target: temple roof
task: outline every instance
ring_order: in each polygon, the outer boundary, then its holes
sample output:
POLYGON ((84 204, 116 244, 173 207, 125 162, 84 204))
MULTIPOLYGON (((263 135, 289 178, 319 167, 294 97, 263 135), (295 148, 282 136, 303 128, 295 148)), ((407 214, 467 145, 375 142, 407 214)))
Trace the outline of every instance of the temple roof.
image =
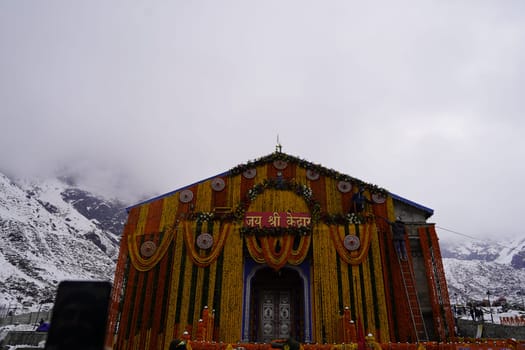
POLYGON ((246 170, 257 167, 276 160, 282 160, 290 163, 294 163, 303 168, 316 171, 319 174, 339 180, 352 182, 358 186, 366 188, 374 192, 381 192, 390 194, 393 199, 423 211, 427 218, 433 215, 434 210, 400 196, 376 185, 368 183, 346 174, 341 173, 335 170, 327 168, 321 165, 313 163, 295 156, 278 151, 254 160, 249 161, 246 163, 237 165, 229 170, 212 176, 155 197, 138 203, 127 208, 128 211, 134 207, 149 203, 154 201, 171 195, 175 193, 217 177, 226 176, 234 176, 240 174, 246 170))

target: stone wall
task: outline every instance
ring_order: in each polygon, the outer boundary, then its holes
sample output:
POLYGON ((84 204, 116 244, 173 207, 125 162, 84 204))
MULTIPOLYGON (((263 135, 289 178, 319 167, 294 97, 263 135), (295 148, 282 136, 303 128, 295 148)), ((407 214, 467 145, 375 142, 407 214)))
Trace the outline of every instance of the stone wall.
POLYGON ((39 312, 34 312, 9 316, 5 316, 4 318, 0 318, 0 326, 12 324, 38 324, 40 319, 49 322, 51 315, 51 311, 41 311, 39 312))
POLYGON ((475 338, 478 334, 478 327, 481 327, 481 338, 504 339, 513 338, 517 340, 525 340, 525 327, 514 326, 510 326, 485 322, 475 322, 475 321, 459 319, 457 321, 458 335, 462 337, 475 338))
POLYGON ((47 333, 43 332, 25 331, 10 331, 6 336, 0 343, 0 349, 7 345, 28 345, 28 347, 37 346, 40 342, 45 341, 47 337, 47 333))

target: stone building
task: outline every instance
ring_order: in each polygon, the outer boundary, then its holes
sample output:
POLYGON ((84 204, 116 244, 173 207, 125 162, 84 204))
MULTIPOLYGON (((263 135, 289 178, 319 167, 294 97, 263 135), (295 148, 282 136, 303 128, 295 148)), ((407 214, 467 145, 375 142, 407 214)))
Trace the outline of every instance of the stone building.
POLYGON ((371 333, 381 342, 413 342, 427 340, 445 341, 453 338, 454 323, 434 224, 427 222, 433 210, 394 194, 382 188, 277 150, 271 154, 235 167, 230 170, 128 208, 128 220, 123 233, 116 273, 110 313, 109 338, 115 349, 167 349, 170 339, 183 338, 239 343, 269 342, 275 339, 292 337, 303 343, 347 343, 371 333), (407 251, 406 258, 396 252, 393 236, 396 218, 402 220, 401 241, 407 251))

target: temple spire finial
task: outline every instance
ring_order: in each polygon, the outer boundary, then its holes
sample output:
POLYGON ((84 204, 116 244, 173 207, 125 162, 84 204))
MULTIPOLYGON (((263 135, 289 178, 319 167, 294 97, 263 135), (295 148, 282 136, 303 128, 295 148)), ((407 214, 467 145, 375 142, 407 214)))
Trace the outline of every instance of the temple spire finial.
POLYGON ((279 141, 279 136, 277 133, 277 138, 276 151, 277 153, 281 153, 282 149, 282 146, 279 141))

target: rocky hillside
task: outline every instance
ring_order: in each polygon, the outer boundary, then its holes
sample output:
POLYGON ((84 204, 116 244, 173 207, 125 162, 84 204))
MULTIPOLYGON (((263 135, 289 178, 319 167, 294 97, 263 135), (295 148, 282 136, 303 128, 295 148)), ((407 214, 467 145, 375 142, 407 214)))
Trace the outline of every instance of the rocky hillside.
POLYGON ((516 239, 509 241, 497 241, 489 240, 481 241, 471 240, 449 241, 440 241, 442 254, 451 302, 464 303, 470 300, 486 300, 488 291, 492 301, 502 298, 523 308, 522 294, 524 291, 525 273, 523 258, 525 250, 521 239, 516 239))
POLYGON ((58 282, 65 279, 112 279, 118 251, 119 238, 127 215, 123 204, 114 200, 108 200, 74 187, 72 183, 66 179, 31 182, 25 181, 16 183, 0 173, 0 309, 4 310, 25 308, 34 309, 37 305, 52 301, 58 282))

